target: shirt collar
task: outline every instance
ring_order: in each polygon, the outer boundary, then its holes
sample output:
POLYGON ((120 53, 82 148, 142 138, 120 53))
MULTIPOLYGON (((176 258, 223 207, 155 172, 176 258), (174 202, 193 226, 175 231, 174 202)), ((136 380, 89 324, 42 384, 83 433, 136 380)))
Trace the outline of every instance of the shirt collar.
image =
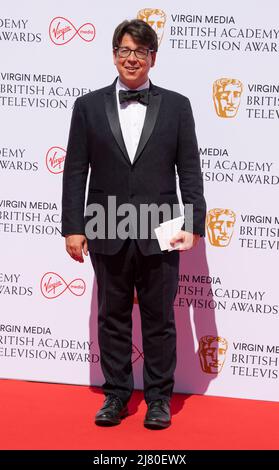
MULTIPOLYGON (((116 91, 118 92, 120 90, 130 90, 130 88, 125 85, 121 82, 120 78, 118 77, 116 84, 116 91)), ((134 90, 140 90, 145 89, 150 87, 150 80, 148 79, 144 84, 134 90)))

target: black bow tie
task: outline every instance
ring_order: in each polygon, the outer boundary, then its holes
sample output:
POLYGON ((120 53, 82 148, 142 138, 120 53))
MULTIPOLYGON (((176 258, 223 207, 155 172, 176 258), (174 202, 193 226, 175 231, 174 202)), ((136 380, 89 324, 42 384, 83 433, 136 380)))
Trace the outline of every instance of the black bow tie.
POLYGON ((145 105, 148 105, 149 99, 149 90, 147 87, 146 89, 140 90, 119 90, 119 98, 120 104, 131 101, 137 101, 145 105))

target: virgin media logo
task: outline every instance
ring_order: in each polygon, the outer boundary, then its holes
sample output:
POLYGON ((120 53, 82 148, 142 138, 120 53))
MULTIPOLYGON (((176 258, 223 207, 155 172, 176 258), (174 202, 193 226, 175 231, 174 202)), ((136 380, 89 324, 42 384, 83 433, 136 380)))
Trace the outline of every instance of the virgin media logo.
POLYGON ((139 360, 140 358, 144 359, 143 351, 142 353, 140 350, 136 345, 132 344, 132 364, 133 364, 139 360))
POLYGON ((60 147, 51 147, 48 151, 46 155, 46 164, 47 168, 51 173, 55 174, 62 173, 64 168, 64 163, 66 155, 66 150, 60 147))
POLYGON ((51 22, 49 28, 49 35, 52 42, 56 45, 64 45, 70 42, 75 36, 79 36, 83 40, 86 42, 91 42, 95 37, 96 32, 93 23, 86 23, 81 26, 77 29, 69 20, 63 17, 55 17, 51 22))
POLYGON ((40 283, 40 287, 42 295, 48 299, 53 299, 58 297, 68 290, 75 296, 81 296, 84 294, 86 287, 85 282, 81 279, 73 279, 68 285, 65 281, 59 274, 52 272, 46 272, 42 278, 40 283))

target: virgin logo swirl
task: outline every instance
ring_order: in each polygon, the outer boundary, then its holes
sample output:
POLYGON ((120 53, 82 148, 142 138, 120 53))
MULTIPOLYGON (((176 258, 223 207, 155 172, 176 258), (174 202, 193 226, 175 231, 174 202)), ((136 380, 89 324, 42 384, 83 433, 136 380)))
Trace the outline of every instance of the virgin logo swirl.
POLYGON ((77 35, 86 42, 91 42, 95 37, 96 32, 93 23, 86 23, 81 26, 77 29, 69 20, 63 17, 55 17, 51 22, 49 28, 49 35, 52 42, 56 45, 64 45, 68 43, 77 35))
POLYGON ((66 151, 63 148, 59 147, 51 147, 48 151, 46 155, 46 164, 47 168, 51 173, 55 174, 62 173, 64 168, 64 163, 66 155, 66 151))
POLYGON ((80 296, 84 294, 86 287, 85 282, 81 279, 73 279, 68 285, 65 281, 59 274, 52 272, 46 272, 42 278, 40 283, 40 287, 42 295, 48 299, 56 298, 63 294, 68 288, 73 295, 80 296))

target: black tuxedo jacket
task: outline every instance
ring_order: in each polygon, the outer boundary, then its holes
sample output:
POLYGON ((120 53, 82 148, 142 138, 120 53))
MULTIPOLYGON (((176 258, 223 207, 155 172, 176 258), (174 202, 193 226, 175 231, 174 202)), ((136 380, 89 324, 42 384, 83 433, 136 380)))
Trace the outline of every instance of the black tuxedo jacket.
MULTIPOLYGON (((107 231, 108 221, 108 196, 116 196, 116 210, 122 203, 132 203, 138 210, 141 204, 178 204, 176 189, 176 166, 183 204, 193 204, 194 211, 193 220, 193 232, 204 236, 204 231, 206 208, 204 197, 199 155, 192 112, 189 99, 179 94, 150 84, 150 96, 143 128, 136 154, 133 163, 130 162, 122 135, 117 109, 115 81, 112 85, 89 93, 76 100, 73 112, 69 136, 63 179, 62 214, 62 235, 75 234, 85 234, 85 225, 91 217, 84 217, 86 184, 90 168, 90 174, 86 206, 93 203, 97 203, 104 207, 106 233, 98 238, 88 240, 89 249, 97 253, 113 254, 119 251, 125 241, 120 238, 109 239, 107 231)), ((138 238, 138 245, 144 255, 161 253, 157 239, 149 236, 146 240, 138 238)), ((117 216, 117 223, 125 217, 117 216)), ((164 220, 161 214, 160 222, 164 220)), ((137 229, 139 234, 139 222, 137 229)))

